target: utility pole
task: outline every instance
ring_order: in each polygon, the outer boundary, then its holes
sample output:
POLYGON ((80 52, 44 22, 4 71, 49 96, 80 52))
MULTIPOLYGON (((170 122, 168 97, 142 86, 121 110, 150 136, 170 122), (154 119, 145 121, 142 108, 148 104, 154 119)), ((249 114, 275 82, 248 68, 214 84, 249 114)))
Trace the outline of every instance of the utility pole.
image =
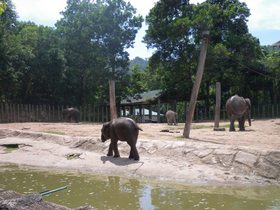
POLYGON ((187 114, 186 119, 183 136, 186 138, 189 138, 191 124, 193 117, 196 105, 197 98, 200 87, 201 82, 203 74, 206 56, 207 52, 207 48, 209 41, 209 31, 204 31, 202 34, 202 41, 199 59, 196 76, 192 91, 191 95, 191 99, 190 104, 187 110, 186 111, 187 114))
POLYGON ((114 119, 117 118, 116 104, 115 93, 115 81, 113 80, 109 80, 109 88, 110 104, 110 115, 112 121, 114 119))

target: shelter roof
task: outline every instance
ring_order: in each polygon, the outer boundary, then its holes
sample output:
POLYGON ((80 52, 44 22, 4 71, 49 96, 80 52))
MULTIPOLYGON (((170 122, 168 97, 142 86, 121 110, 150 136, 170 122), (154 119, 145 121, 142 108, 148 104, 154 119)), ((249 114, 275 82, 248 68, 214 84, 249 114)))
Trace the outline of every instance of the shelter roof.
POLYGON ((142 92, 144 93, 134 95, 134 96, 126 98, 126 99, 121 100, 121 105, 132 105, 149 104, 156 103, 157 99, 161 97, 162 93, 162 91, 160 90, 151 90, 153 91, 142 92))
POLYGON ((273 44, 272 43, 272 47, 276 47, 279 48, 280 46, 280 41, 277 42, 273 44))

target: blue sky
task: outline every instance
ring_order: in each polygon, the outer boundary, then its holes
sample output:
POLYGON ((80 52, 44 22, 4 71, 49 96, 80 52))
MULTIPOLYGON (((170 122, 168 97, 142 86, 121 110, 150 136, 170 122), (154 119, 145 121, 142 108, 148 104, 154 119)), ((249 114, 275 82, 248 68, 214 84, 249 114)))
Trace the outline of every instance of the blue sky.
MULTIPOLYGON (((260 40, 261 45, 269 45, 274 43, 280 40, 280 0, 240 0, 241 2, 245 2, 250 10, 251 14, 248 22, 249 32, 254 36, 260 40)), ((18 15, 19 19, 25 21, 32 21, 37 24, 44 25, 53 26, 57 20, 61 18, 60 12, 65 8, 66 4, 66 0, 12 0, 16 8, 18 15)), ((128 50, 131 59, 137 56, 144 58, 150 57, 152 53, 152 50, 147 50, 144 43, 142 43, 142 38, 145 33, 146 28, 145 24, 138 33, 135 41, 134 48, 128 50)), ((145 17, 154 4, 158 0, 130 0, 131 4, 137 9, 137 12, 145 17)), ((205 0, 190 0, 190 3, 200 3, 205 0)))

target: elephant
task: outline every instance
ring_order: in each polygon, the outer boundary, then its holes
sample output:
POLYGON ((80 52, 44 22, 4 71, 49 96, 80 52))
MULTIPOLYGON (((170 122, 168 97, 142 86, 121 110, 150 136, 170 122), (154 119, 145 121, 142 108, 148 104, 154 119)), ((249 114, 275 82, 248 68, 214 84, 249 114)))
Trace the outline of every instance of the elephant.
POLYGON ((109 139, 111 139, 111 141, 107 155, 108 156, 113 156, 113 151, 114 153, 114 157, 120 157, 120 155, 118 149, 118 140, 122 141, 126 141, 131 148, 129 156, 129 159, 139 160, 139 155, 136 146, 137 141, 139 132, 139 130, 143 131, 142 130, 137 124, 135 121, 130 118, 124 117, 120 117, 122 118, 117 118, 103 124, 101 131, 101 138, 102 142, 104 142, 109 139))
POLYGON ((244 126, 246 118, 247 120, 248 118, 249 126, 251 126, 251 102, 249 98, 244 98, 237 95, 234 95, 227 100, 226 105, 226 109, 230 122, 230 127, 229 131, 235 131, 234 122, 236 120, 238 120, 239 124, 239 130, 241 131, 245 131, 245 126, 244 126))
POLYGON ((168 125, 174 125, 172 124, 177 125, 176 119, 177 115, 177 113, 171 110, 168 110, 165 115, 166 115, 168 125))
POLYGON ((67 108, 63 110, 63 118, 66 118, 68 122, 72 122, 73 121, 77 123, 79 122, 80 116, 80 111, 76 108, 70 107, 72 108, 67 108))

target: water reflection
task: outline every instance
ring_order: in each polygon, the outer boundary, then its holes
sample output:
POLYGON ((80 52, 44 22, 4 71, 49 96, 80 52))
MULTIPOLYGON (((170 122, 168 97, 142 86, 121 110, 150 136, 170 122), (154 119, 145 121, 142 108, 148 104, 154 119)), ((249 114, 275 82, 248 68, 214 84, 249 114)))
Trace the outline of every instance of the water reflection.
POLYGON ((130 210, 139 209, 147 210, 162 209, 166 210, 205 209, 212 209, 218 210, 222 209, 237 210, 260 210, 267 209, 271 210, 280 209, 280 186, 252 187, 232 187, 210 186, 199 187, 197 186, 187 186, 157 182, 140 181, 135 179, 127 179, 114 176, 97 176, 79 173, 51 172, 44 170, 36 170, 32 168, 5 165, 0 167, 0 188, 9 189, 22 193, 42 192, 43 191, 67 185, 67 189, 50 195, 43 199, 73 208, 85 205, 91 205, 100 210, 117 209, 126 209, 130 210))

